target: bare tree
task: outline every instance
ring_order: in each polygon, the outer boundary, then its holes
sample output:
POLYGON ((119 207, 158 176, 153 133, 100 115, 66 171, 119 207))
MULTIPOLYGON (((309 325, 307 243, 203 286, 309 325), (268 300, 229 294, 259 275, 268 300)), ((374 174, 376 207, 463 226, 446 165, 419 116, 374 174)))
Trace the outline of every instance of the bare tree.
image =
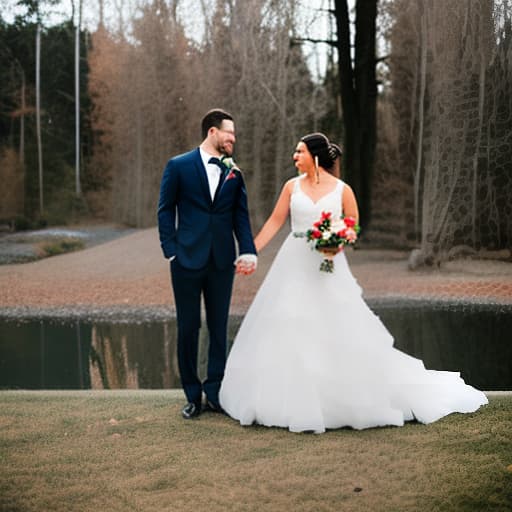
POLYGON ((25 128, 26 102, 26 81, 25 74, 23 69, 21 69, 21 76, 20 99, 21 106, 20 121, 20 130, 19 153, 19 157, 21 165, 23 166, 25 162, 25 128))
POLYGON ((509 205, 512 200, 512 181, 505 162, 512 157, 509 131, 512 126, 512 73, 507 63, 512 56, 512 13, 510 2, 490 2, 485 0, 463 3, 455 1, 423 0, 414 3, 398 0, 396 4, 396 21, 393 30, 392 75, 396 122, 400 128, 398 165, 410 169, 413 184, 415 224, 420 245, 416 260, 430 263, 439 262, 458 254, 477 251, 485 247, 496 249, 506 247, 512 238, 512 216, 509 205))
POLYGON ((246 176, 253 219, 257 226, 268 216, 282 184, 295 172, 291 160, 291 154, 299 136, 311 131, 315 113, 321 113, 322 105, 315 104, 314 85, 300 47, 290 44, 296 37, 296 2, 289 0, 272 1, 252 0, 247 2, 233 2, 229 9, 222 1, 211 19, 214 23, 205 54, 206 62, 214 83, 219 84, 214 93, 222 102, 226 95, 226 91, 230 91, 231 103, 228 107, 236 114, 238 135, 237 156, 246 176), (226 24, 220 23, 221 19, 228 20, 226 24))
MULTIPOLYGON (((77 19, 75 27, 75 193, 77 197, 81 195, 80 174, 80 37, 81 29, 82 7, 82 1, 79 0, 78 5, 77 19)), ((73 21, 75 16, 75 5, 73 0, 72 0, 73 16, 73 21)))
POLYGON ((254 219, 259 223, 266 217, 284 180, 294 173, 290 156, 298 135, 310 128, 312 85, 310 75, 299 48, 290 45, 290 35, 294 29, 294 0, 252 0, 245 2, 217 2, 213 12, 206 12, 203 42, 188 39, 177 15, 177 2, 153 1, 140 4, 132 18, 130 39, 112 35, 99 28, 93 36, 93 50, 89 56, 91 92, 94 98, 94 123, 98 142, 95 146, 94 167, 112 175, 111 197, 115 218, 139 226, 153 225, 155 221, 155 204, 163 167, 167 159, 200 143, 199 121, 206 110, 216 106, 225 108, 235 115, 238 138, 235 155, 249 185, 251 210, 254 219))

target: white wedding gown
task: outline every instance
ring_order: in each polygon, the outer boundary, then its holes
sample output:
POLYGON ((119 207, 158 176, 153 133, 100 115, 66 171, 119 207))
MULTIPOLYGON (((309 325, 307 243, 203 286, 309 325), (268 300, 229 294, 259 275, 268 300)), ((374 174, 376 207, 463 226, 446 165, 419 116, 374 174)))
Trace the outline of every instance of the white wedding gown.
POLYGON ((421 361, 394 348, 392 336, 363 300, 360 288, 350 271, 344 253, 339 253, 334 259, 334 273, 319 272, 322 255, 311 250, 305 239, 293 237, 293 232, 306 232, 319 217, 323 210, 340 216, 343 182, 339 181, 335 189, 315 203, 303 192, 297 177, 290 203, 292 231, 285 240, 243 321, 230 352, 220 393, 220 402, 225 411, 243 425, 257 424, 284 427, 294 432, 309 431, 321 433, 328 429, 347 427, 358 429, 388 425, 403 425, 405 421, 416 419, 423 423, 429 423, 453 412, 472 412, 488 402, 485 394, 465 384, 457 372, 427 370, 421 361))

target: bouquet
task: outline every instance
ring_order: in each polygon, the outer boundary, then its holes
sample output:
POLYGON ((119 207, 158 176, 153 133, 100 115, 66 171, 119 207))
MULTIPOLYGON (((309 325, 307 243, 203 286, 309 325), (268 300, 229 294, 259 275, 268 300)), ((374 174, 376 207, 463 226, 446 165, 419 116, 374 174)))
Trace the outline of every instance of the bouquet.
POLYGON ((314 223, 312 228, 303 233, 294 233, 298 237, 305 237, 308 243, 312 243, 312 248, 324 254, 324 258, 320 266, 320 271, 331 273, 334 271, 334 266, 333 257, 348 244, 354 244, 357 239, 360 228, 353 217, 347 216, 343 216, 339 219, 332 219, 332 212, 322 212, 321 217, 318 221, 314 223))

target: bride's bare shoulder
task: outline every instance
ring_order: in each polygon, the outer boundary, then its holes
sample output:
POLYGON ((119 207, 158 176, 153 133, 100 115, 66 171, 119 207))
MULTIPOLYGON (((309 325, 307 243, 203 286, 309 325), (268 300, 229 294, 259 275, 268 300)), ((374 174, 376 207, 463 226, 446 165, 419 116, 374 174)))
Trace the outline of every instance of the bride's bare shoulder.
POLYGON ((343 190, 344 194, 350 195, 354 195, 354 193, 352 187, 344 181, 340 180, 340 181, 343 185, 343 190))
POLYGON ((283 191, 286 190, 286 191, 291 193, 293 190, 297 181, 298 180, 302 177, 299 176, 298 177, 294 177, 287 180, 283 186, 283 191))

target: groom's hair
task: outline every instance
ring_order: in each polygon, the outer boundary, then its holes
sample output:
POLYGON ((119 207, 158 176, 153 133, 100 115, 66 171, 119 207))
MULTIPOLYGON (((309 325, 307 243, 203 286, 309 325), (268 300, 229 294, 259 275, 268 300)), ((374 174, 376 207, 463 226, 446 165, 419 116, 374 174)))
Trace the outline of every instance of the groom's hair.
POLYGON ((233 121, 232 115, 225 111, 221 109, 212 109, 205 115, 201 123, 202 135, 203 139, 206 138, 209 130, 212 127, 220 128, 222 121, 226 119, 233 121))

